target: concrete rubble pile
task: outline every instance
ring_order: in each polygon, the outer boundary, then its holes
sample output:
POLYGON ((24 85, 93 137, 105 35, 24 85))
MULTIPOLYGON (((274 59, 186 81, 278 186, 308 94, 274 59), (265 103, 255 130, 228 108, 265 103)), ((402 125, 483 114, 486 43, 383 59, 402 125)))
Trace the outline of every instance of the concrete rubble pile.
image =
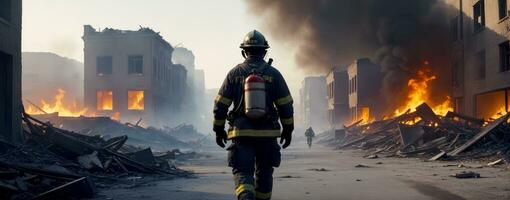
POLYGON ((436 115, 428 105, 424 103, 417 107, 415 112, 408 112, 394 118, 377 121, 367 124, 363 124, 359 121, 340 130, 336 130, 332 137, 331 144, 340 149, 352 148, 368 150, 369 154, 365 157, 370 158, 381 156, 422 157, 431 160, 451 160, 488 159, 491 165, 506 163, 510 163, 510 128, 509 119, 510 113, 490 121, 486 121, 466 116, 449 111, 445 116, 436 115))
POLYGON ((92 136, 99 135, 107 139, 127 135, 130 139, 127 144, 139 146, 149 146, 158 150, 165 150, 170 148, 189 149, 194 147, 184 141, 177 138, 171 132, 165 131, 168 129, 159 129, 151 127, 146 128, 139 125, 142 121, 141 117, 136 123, 124 123, 114 120, 109 117, 88 117, 84 116, 76 117, 64 117, 58 116, 58 113, 52 113, 50 114, 36 115, 33 117, 43 121, 50 121, 54 126, 86 135, 92 136))
POLYGON ((0 199, 69 199, 90 198, 95 194, 96 188, 111 187, 122 185, 126 187, 133 187, 152 180, 191 176, 191 173, 177 168, 169 164, 169 160, 174 159, 179 156, 188 154, 175 150, 164 152, 152 152, 151 148, 139 148, 125 144, 129 137, 125 136, 113 137, 107 140, 99 136, 85 135, 54 127, 51 123, 39 120, 25 113, 23 115, 25 144, 21 145, 14 145, 4 141, 0 141, 0 199))

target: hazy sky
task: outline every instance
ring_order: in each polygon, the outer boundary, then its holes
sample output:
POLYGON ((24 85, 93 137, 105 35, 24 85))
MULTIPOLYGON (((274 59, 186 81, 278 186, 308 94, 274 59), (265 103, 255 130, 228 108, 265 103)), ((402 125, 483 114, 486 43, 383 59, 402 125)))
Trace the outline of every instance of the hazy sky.
POLYGON ((274 65, 284 74, 296 98, 296 92, 301 82, 302 76, 295 66, 293 55, 292 44, 281 44, 274 40, 261 25, 258 17, 248 13, 243 2, 238 0, 105 0, 23 0, 23 51, 47 51, 78 60, 83 62, 83 24, 89 24, 96 28, 112 28, 137 30, 139 26, 150 27, 157 31, 174 46, 179 44, 193 51, 196 57, 196 65, 198 69, 204 69, 206 74, 206 88, 218 88, 229 69, 242 61, 239 45, 244 35, 249 31, 253 29, 261 30, 269 41, 271 48, 268 56, 275 59, 274 65))

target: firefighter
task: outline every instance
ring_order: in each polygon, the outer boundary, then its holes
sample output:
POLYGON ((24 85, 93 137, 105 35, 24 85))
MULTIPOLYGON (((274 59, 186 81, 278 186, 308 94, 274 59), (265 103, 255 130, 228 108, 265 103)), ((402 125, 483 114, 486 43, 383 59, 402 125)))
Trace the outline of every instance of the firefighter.
POLYGON ((313 127, 309 127, 305 132, 305 136, 307 139, 307 143, 309 147, 309 149, 311 149, 312 143, 313 138, 315 137, 315 133, 312 128, 313 127))
POLYGON ((260 200, 270 199, 273 186, 273 180, 272 175, 275 167, 279 167, 281 159, 280 146, 276 138, 280 137, 280 143, 285 150, 291 143, 291 134, 294 128, 293 117, 293 100, 286 83, 280 72, 271 66, 272 58, 267 63, 264 59, 269 46, 264 36, 259 32, 255 30, 248 33, 240 46, 245 61, 231 70, 224 81, 215 100, 214 113, 214 131, 216 135, 216 143, 223 149, 228 140, 232 140, 232 144, 228 148, 228 165, 232 168, 235 184, 235 193, 238 199, 247 200, 255 199, 260 200), (227 133, 225 129, 225 121, 228 121, 229 127, 227 133), (228 111, 232 103, 232 109, 228 111))

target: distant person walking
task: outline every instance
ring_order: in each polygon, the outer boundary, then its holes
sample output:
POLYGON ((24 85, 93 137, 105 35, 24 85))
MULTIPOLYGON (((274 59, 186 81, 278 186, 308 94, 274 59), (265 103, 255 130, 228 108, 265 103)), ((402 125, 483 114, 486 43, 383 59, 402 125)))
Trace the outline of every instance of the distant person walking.
POLYGON ((309 127, 305 132, 305 135, 307 139, 307 143, 309 147, 309 149, 311 149, 312 143, 312 141, 315 136, 315 134, 312 128, 313 127, 309 127))

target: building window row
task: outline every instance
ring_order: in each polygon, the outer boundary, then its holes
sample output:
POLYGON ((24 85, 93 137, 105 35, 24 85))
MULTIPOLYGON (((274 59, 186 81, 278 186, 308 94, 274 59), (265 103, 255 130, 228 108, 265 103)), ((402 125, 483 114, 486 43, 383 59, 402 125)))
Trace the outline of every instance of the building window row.
MULTIPOLYGON (((109 111, 113 110, 113 94, 112 90, 98 90, 96 93, 96 109, 98 110, 105 111, 109 111)), ((128 93, 128 107, 127 105, 128 110, 144 110, 144 100, 145 96, 143 90, 129 90, 128 93)))
MULTIPOLYGON (((96 58, 96 74, 100 76, 107 75, 111 75, 113 72, 113 61, 112 56, 99 56, 97 57, 96 58)), ((139 55, 134 55, 132 56, 128 56, 128 74, 144 75, 143 74, 143 56, 139 55)))

